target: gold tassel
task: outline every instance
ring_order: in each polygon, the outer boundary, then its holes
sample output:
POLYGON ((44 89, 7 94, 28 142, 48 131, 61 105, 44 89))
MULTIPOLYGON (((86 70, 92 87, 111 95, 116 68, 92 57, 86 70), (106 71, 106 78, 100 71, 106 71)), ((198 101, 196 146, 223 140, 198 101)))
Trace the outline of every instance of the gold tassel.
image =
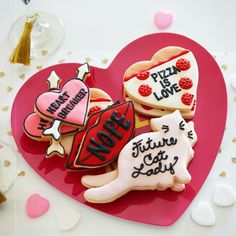
POLYGON ((1 204, 7 200, 4 194, 0 192, 0 204, 1 204))
POLYGON ((30 35, 32 30, 33 24, 33 22, 26 22, 25 25, 23 33, 19 41, 17 46, 14 50, 12 55, 10 58, 10 62, 14 64, 17 63, 23 64, 26 65, 30 65, 30 52, 31 42, 30 35))

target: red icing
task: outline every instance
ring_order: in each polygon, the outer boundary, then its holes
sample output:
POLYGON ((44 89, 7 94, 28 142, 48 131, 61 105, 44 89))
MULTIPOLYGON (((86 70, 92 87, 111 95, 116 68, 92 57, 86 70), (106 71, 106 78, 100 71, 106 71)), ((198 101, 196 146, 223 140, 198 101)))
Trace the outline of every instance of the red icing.
POLYGON ((111 100, 107 98, 90 98, 90 102, 110 102, 111 100))
POLYGON ((150 76, 150 72, 148 71, 144 71, 146 72, 142 72, 136 76, 139 80, 145 80, 150 76))
POLYGON ((76 169, 82 167, 98 167, 106 165, 114 160, 127 142, 132 138, 135 125, 134 116, 134 111, 132 102, 126 102, 121 104, 115 105, 108 108, 92 115, 89 119, 85 129, 77 133, 74 139, 72 150, 67 162, 67 168, 72 169, 76 169), (113 120, 114 113, 117 119, 121 119, 123 115, 124 117, 122 124, 130 123, 127 130, 119 124, 113 120), (109 150, 109 152, 105 151, 105 152, 100 149, 95 150, 95 152, 91 151, 91 146, 93 150, 95 148, 102 147, 103 149, 109 150), (113 127, 115 132, 117 133, 116 135, 108 130, 106 124, 109 127, 113 127), (109 137, 109 139, 105 138, 100 138, 102 133, 106 135, 102 137, 109 137), (70 165, 74 160, 74 166, 70 165), (122 137, 118 138, 117 134, 122 137), (97 144, 93 143, 94 140, 97 144))
POLYGON ((88 114, 91 115, 95 113, 100 111, 101 110, 103 109, 99 106, 94 106, 92 107, 91 107, 88 114))
POLYGON ((142 86, 141 84, 138 90, 138 91, 140 95, 145 97, 149 96, 152 92, 152 88, 148 85, 144 84, 142 86))
POLYGON ((189 61, 187 59, 181 58, 178 60, 177 59, 176 66, 177 68, 182 71, 188 70, 191 66, 189 61))
POLYGON ((166 60, 160 61, 156 63, 142 71, 137 73, 134 73, 128 76, 124 77, 124 82, 126 82, 135 77, 141 73, 149 70, 156 67, 161 65, 178 57, 186 54, 190 51, 188 50, 183 50, 183 51, 177 54, 170 57, 166 60))
POLYGON ((149 106, 145 105, 142 105, 141 103, 141 107, 146 110, 152 110, 153 108, 149 106))
POLYGON ((196 100, 194 100, 193 105, 191 109, 191 111, 194 111, 196 106, 196 100))
POLYGON ((179 81, 179 86, 183 89, 190 89, 193 85, 193 83, 191 79, 187 77, 182 77, 179 81))
POLYGON ((182 103, 186 105, 191 105, 192 101, 194 97, 194 95, 188 93, 184 93, 181 98, 182 103))

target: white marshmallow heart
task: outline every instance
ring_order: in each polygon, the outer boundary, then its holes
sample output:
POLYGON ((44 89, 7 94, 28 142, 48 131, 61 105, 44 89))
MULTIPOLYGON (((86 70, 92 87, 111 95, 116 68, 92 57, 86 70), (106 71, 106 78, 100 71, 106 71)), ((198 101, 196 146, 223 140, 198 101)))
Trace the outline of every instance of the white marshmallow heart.
POLYGON ((214 225, 216 220, 215 219, 215 214, 212 208, 208 203, 204 202, 200 202, 196 207, 192 209, 192 218, 194 222, 200 225, 205 226, 212 226, 214 225))
POLYGON ((72 229, 76 226, 80 219, 80 215, 77 211, 70 209, 65 209, 67 208, 59 210, 56 214, 56 217, 57 225, 60 230, 68 230, 72 229))
POLYGON ((213 201, 216 206, 225 207, 233 205, 236 201, 236 193, 233 188, 225 184, 219 184, 215 187, 213 195, 213 201))

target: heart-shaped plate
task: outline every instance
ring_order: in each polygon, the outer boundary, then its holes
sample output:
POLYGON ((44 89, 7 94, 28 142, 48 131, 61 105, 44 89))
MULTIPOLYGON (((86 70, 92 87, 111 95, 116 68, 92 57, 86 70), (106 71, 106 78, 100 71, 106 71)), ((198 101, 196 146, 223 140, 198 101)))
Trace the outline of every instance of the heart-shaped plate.
MULTIPOLYGON (((114 202, 106 204, 91 204, 85 201, 83 197, 83 193, 85 189, 80 182, 81 176, 89 172, 70 172, 65 169, 66 159, 56 158, 45 159, 45 155, 48 144, 47 142, 39 142, 32 140, 25 135, 23 129, 23 123, 26 116, 33 111, 35 100, 39 94, 48 90, 46 80, 53 69, 62 80, 62 84, 75 76, 76 70, 80 65, 76 63, 61 64, 52 66, 41 71, 32 76, 22 87, 19 91, 15 99, 12 110, 11 121, 12 129, 14 138, 17 145, 24 158, 34 170, 48 182, 60 191, 82 203, 109 214, 118 217, 139 222, 162 226, 167 226, 173 224, 183 213, 195 197, 202 186, 211 169, 216 157, 223 135, 225 127, 227 110, 227 100, 225 84, 222 74, 217 64, 213 58, 202 46, 190 39, 180 35, 169 33, 159 33, 142 37, 134 41, 121 50, 107 69, 102 69, 93 67, 94 73, 94 82, 93 86, 102 89, 112 96, 113 101, 119 100, 123 101, 123 94, 122 96, 123 84, 122 79, 125 71, 130 65, 138 61, 149 60, 155 52, 164 47, 171 46, 179 46, 191 50, 196 58, 199 69, 199 77, 197 109, 194 117, 195 129, 198 135, 198 142, 195 148, 195 156, 188 169, 192 177, 191 183, 186 185, 186 189, 182 192, 178 193, 170 190, 164 191, 132 191, 114 202)), ((148 123, 143 116, 136 116, 136 135, 150 130, 148 123)), ((90 170, 90 174, 104 173, 104 169, 100 170, 90 170)))

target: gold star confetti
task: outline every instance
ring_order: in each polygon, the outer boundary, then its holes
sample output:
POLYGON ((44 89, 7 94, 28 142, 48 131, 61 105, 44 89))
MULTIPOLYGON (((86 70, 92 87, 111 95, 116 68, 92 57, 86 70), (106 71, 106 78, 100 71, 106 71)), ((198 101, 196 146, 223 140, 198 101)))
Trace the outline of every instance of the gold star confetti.
POLYGON ((11 163, 9 160, 4 160, 4 167, 8 167, 12 164, 11 163))
POLYGON ((231 159, 232 163, 236 164, 236 157, 232 157, 231 159))
POLYGON ((18 174, 18 176, 25 176, 25 171, 20 171, 18 174))
POLYGON ((0 78, 4 77, 6 74, 5 72, 1 71, 0 72, 0 78))
POLYGON ((89 63, 93 60, 89 57, 86 57, 85 60, 88 64, 89 63))
POLYGON ((227 172, 223 171, 218 175, 221 177, 226 177, 226 173, 227 172))
POLYGON ((6 133, 10 136, 12 136, 12 131, 10 130, 6 133))
POLYGON ((222 150, 221 151, 221 147, 218 152, 220 154, 222 150))
POLYGON ((0 150, 4 147, 1 143, 0 145, 0 150))
POLYGON ((105 57, 102 61, 103 64, 107 64, 108 63, 108 59, 106 58, 105 57))
POLYGON ((226 64, 222 64, 221 67, 223 70, 227 70, 228 69, 228 65, 226 64))
POLYGON ((14 89, 10 86, 7 86, 6 89, 7 94, 8 93, 12 91, 14 89))
POLYGON ((42 70, 43 66, 41 65, 37 65, 36 68, 38 70, 42 70))
POLYGON ((65 59, 62 59, 57 62, 61 63, 65 63, 65 59))
POLYGON ((235 136, 232 140, 233 143, 236 143, 236 138, 235 136))
POLYGON ((2 111, 8 111, 9 110, 9 106, 4 106, 3 108, 2 106, 2 111))
POLYGON ((19 75, 20 80, 21 79, 25 79, 25 74, 23 73, 19 75))
POLYGON ((48 50, 42 50, 41 53, 43 56, 47 55, 48 54, 48 50))

